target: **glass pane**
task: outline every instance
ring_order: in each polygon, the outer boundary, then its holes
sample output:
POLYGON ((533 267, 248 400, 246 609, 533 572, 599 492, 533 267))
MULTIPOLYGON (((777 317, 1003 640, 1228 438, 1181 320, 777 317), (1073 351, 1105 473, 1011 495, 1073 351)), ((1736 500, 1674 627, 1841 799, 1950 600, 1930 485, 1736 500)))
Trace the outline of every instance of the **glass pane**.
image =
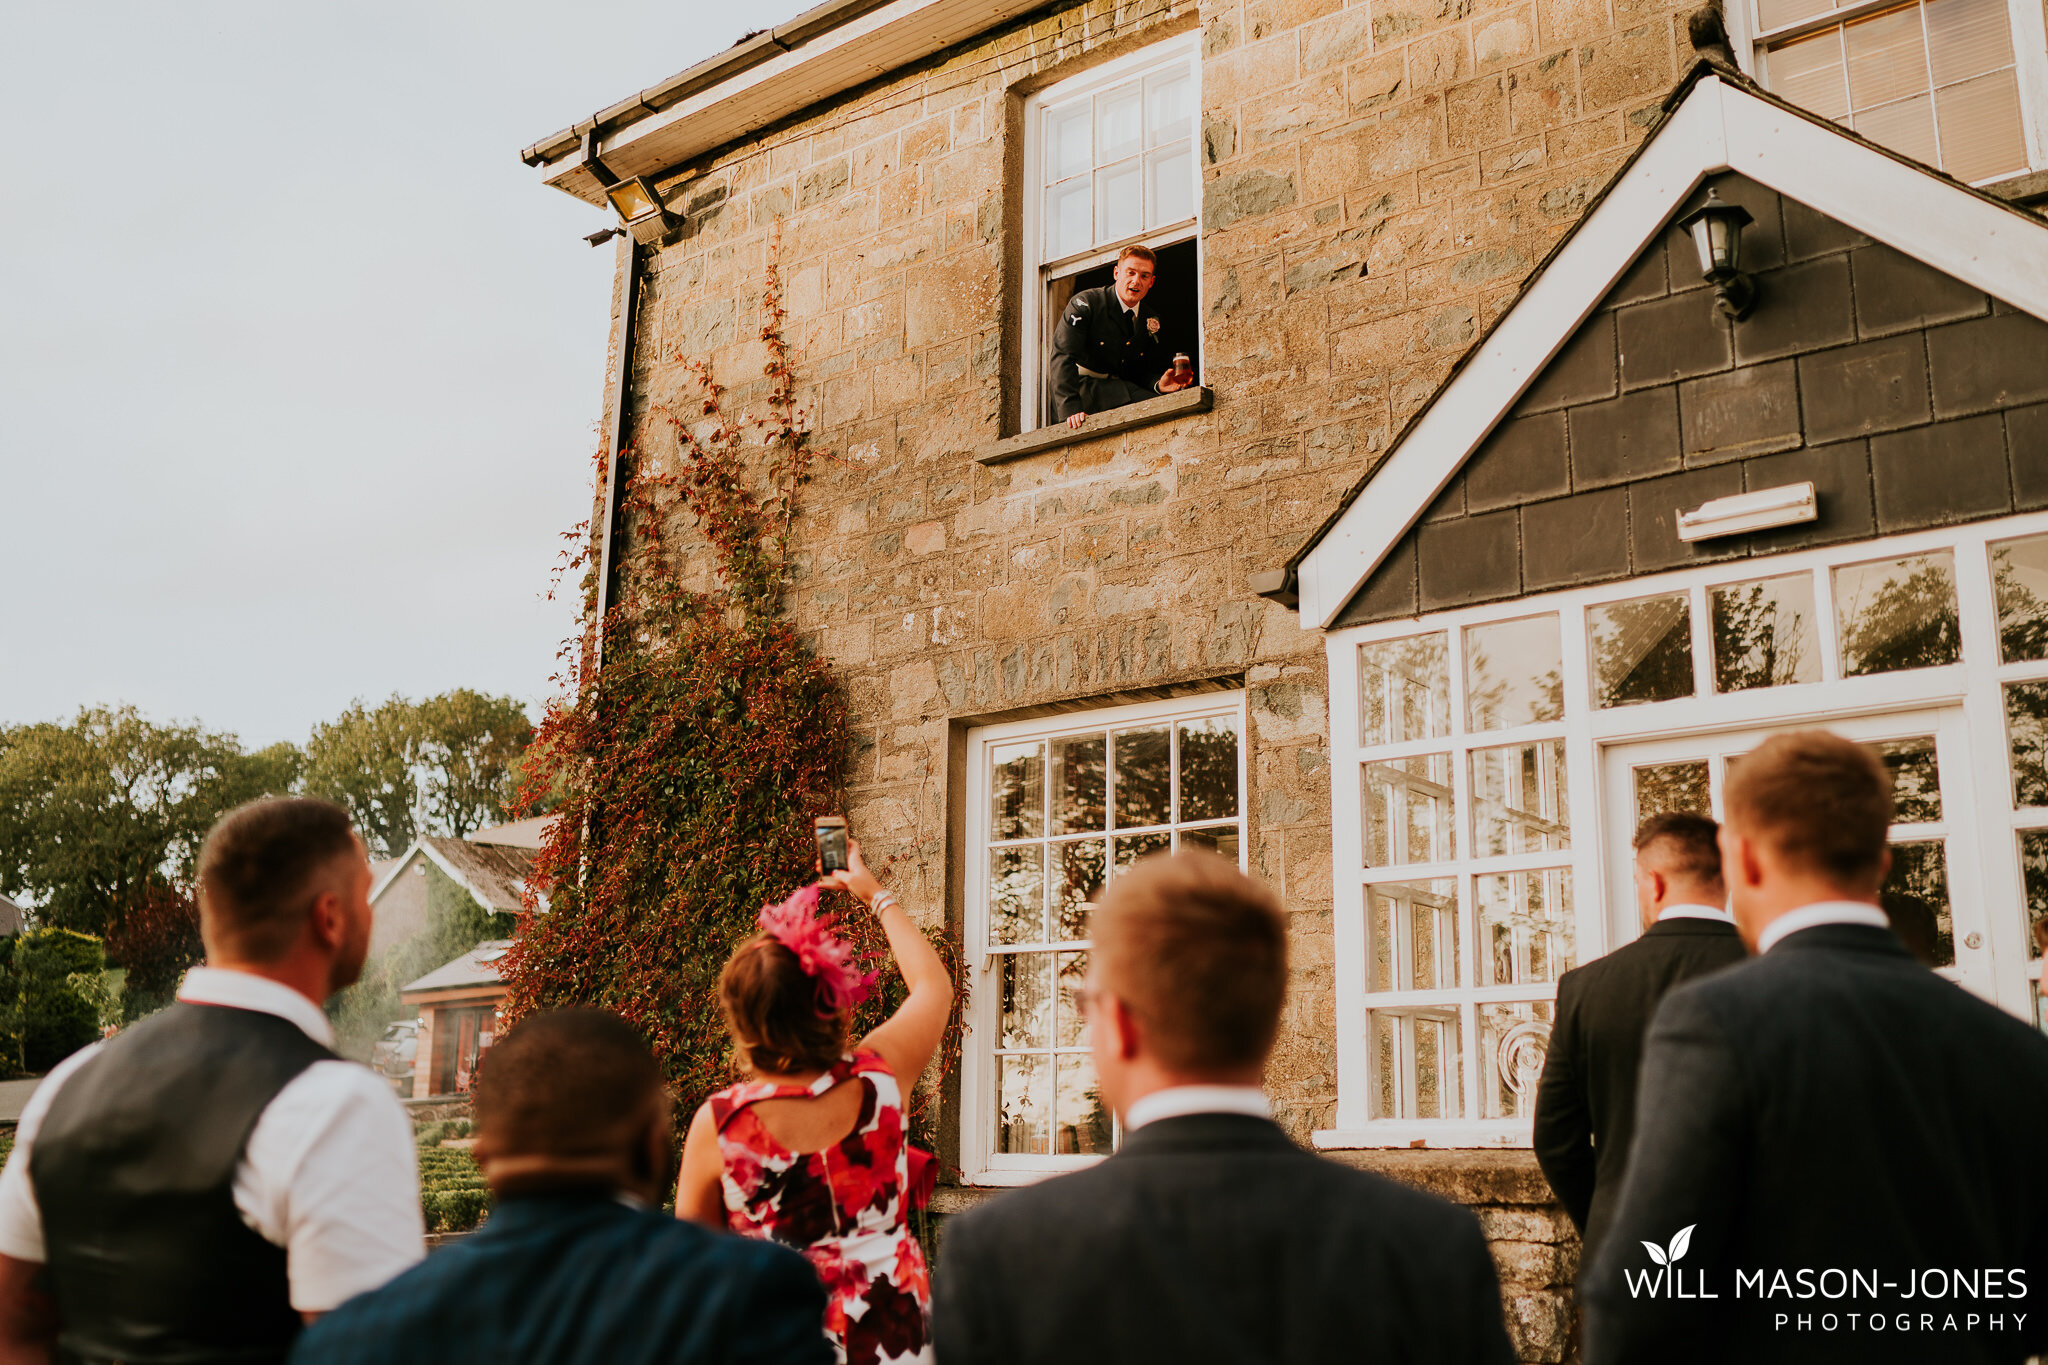
POLYGON ((1925 43, 1918 6, 1911 6, 1844 26, 1851 104, 1859 112, 1908 97, 1923 94, 1929 89, 1925 43))
POLYGON ((1370 968, 1368 990, 1452 989, 1460 984, 1460 962, 1455 880, 1446 878, 1424 881, 1376 884, 1367 888, 1370 968))
POLYGON ((1153 146, 1190 137, 1194 110, 1194 95, 1192 78, 1185 67, 1150 76, 1145 82, 1147 146, 1153 146))
POLYGON ((2003 690, 2009 742, 2015 805, 2021 807, 2048 807, 2048 682, 2008 684, 2003 690))
POLYGON ((1118 837, 1113 842, 1113 874, 1126 871, 1139 860, 1152 854, 1170 849, 1170 835, 1164 832, 1118 837))
POLYGON ((1105 874, 1104 841, 1087 840, 1053 845, 1054 855, 1058 861, 1059 878, 1057 894, 1055 932, 1059 940, 1070 941, 1087 937, 1089 918, 1103 891, 1105 874))
POLYGON ((1469 721, 1474 730, 1498 729, 1532 723, 1554 721, 1562 718, 1561 652, 1558 619, 1554 614, 1466 629, 1465 638, 1469 721))
POLYGON ((1568 808, 1564 741, 1560 739, 1474 751, 1471 756, 1471 796, 1475 817, 1474 844, 1477 857, 1569 848, 1568 808))
POLYGON ((1638 767, 1633 770, 1635 826, 1654 815, 1668 812, 1691 813, 1712 818, 1709 765, 1704 759, 1638 767))
POLYGON ((1143 219, 1141 192, 1141 162, 1133 158, 1097 172, 1097 241, 1109 241, 1134 235, 1142 231, 1143 219))
POLYGON ((1689 599, 1684 593, 1595 606, 1587 612, 1592 649, 1595 705, 1604 708, 1692 696, 1694 687, 1689 599))
POLYGON ((1456 856, 1454 803, 1449 754, 1434 754, 1363 765, 1366 866, 1383 866, 1448 860, 1456 856))
POLYGON ((1712 588, 1709 594, 1716 691, 1724 693, 1763 687, 1816 682, 1821 677, 1811 575, 1798 574, 1712 588))
POLYGON ((1043 846, 1035 845, 991 849, 990 941, 1001 944, 1044 941, 1043 903, 1044 899, 1043 846))
POLYGON ((2005 662, 2048 659, 2048 536, 2035 536, 1995 543, 1989 548, 1999 617, 2001 660, 2005 662))
POLYGON ((1044 1048, 1050 1046, 1053 1006, 1051 986, 1052 958, 1050 954, 1035 952, 1003 954, 998 958, 1002 1016, 999 1047, 1003 1049, 1044 1048))
MULTIPOLYGON (((1766 31, 1822 13, 1831 8, 1830 0, 1758 0, 1757 9, 1760 29, 1766 31)), ((1771 70, 1774 82, 1779 72, 1774 61, 1771 70)))
POLYGON ((1091 102, 1083 99, 1048 112, 1046 117, 1045 176, 1047 183, 1064 180, 1089 170, 1093 164, 1090 138, 1091 126, 1091 102))
POLYGON ((1080 992, 1086 979, 1087 955, 1084 951, 1057 954, 1057 1009, 1056 1046, 1063 1048, 1087 1046, 1086 1019, 1080 1005, 1080 992))
POLYGON ((1093 177, 1084 175, 1076 179, 1048 189, 1046 195, 1044 260, 1057 260, 1085 250, 1093 243, 1093 177))
POLYGON ((1048 1066, 1050 1059, 1043 1055, 999 1056, 996 1100, 998 1119, 997 1152, 1007 1154, 1045 1154, 1049 1152, 1050 1104, 1048 1066))
POLYGON ((1793 103, 1833 120, 1845 119, 1849 111, 1840 29, 1833 29, 1785 44, 1769 52, 1768 67, 1772 89, 1793 103))
POLYGON ((1900 938, 1931 966, 1946 967, 1955 965, 1951 904, 1946 874, 1945 846, 1941 841, 1892 844, 1892 867, 1879 899, 1900 938))
POLYGON ((2021 831, 2019 840, 2028 926, 2027 952, 2031 960, 2048 957, 2048 830, 2021 831))
POLYGON ((2014 59, 2007 5, 2001 0, 1931 0, 1924 7, 1933 83, 1938 86, 1950 85, 2010 65, 2014 59))
POLYGON ((1894 786, 1895 822, 1902 824, 1932 822, 1942 819, 1936 743, 1932 735, 1876 744, 1874 748, 1890 773, 1894 786))
POLYGON ((1576 927, 1571 894, 1571 873, 1566 869, 1486 875, 1475 879, 1482 985, 1504 985, 1552 981, 1576 964, 1575 941, 1576 927))
POLYGON ((1437 1119, 1462 1116, 1462 1033, 1459 1012, 1453 1007, 1376 1011, 1371 1012, 1375 1041, 1377 1118, 1437 1119))
POLYGON ((1042 833, 1043 784, 1043 744, 1036 742, 994 746, 991 752, 992 812, 991 838, 998 840, 1035 837, 1042 833))
POLYGON ((1531 1118, 1552 1028, 1553 1004, 1546 1001, 1479 1005, 1483 1116, 1487 1118, 1531 1118))
POLYGON ((1060 1154, 1084 1154, 1109 1155, 1113 1144, 1113 1128, 1109 1114, 1102 1102, 1092 1058, 1085 1052, 1057 1056, 1056 1136, 1055 1151, 1060 1154))
POLYGON ((2026 168, 2026 160, 2015 71, 2009 68, 1943 89, 1935 96, 1944 171, 1968 183, 2026 168))
POLYGON ((1182 723, 1179 728, 1180 754, 1180 800, 1178 820, 1187 821, 1234 817, 1237 813, 1238 787, 1238 744, 1237 721, 1233 715, 1182 723))
POLYGON ((1238 826, 1233 825, 1186 830, 1181 831, 1179 837, 1181 848, 1198 847, 1206 849, 1234 862, 1239 861, 1240 844, 1238 826))
POLYGON ((1103 830, 1104 826, 1105 794, 1105 736, 1098 733, 1051 740, 1051 788, 1053 805, 1051 833, 1071 833, 1103 830))
POLYGON ((1870 109, 1856 111, 1849 125, 1871 140, 1913 159, 1929 164, 1936 164, 1938 156, 1933 129, 1931 101, 1926 94, 1870 109))
POLYGON ((1139 89, 1136 82, 1096 96, 1096 147, 1095 164, 1099 166, 1131 155, 1140 150, 1142 135, 1142 109, 1139 89))
POLYGON ((1126 827, 1166 824, 1170 817, 1170 729, 1163 725, 1114 732, 1115 826, 1126 827))
POLYGON ((1450 732, 1447 637, 1442 632, 1362 645, 1359 649, 1361 708, 1361 745, 1368 746, 1447 736, 1450 732))
POLYGON ((1843 567, 1834 570, 1835 597, 1844 674, 1853 676, 1955 663, 1960 659, 1960 638, 1952 554, 1945 552, 1843 567))
POLYGON ((1148 154, 1145 163, 1146 226, 1151 229, 1194 217, 1194 162, 1190 143, 1183 140, 1148 154))

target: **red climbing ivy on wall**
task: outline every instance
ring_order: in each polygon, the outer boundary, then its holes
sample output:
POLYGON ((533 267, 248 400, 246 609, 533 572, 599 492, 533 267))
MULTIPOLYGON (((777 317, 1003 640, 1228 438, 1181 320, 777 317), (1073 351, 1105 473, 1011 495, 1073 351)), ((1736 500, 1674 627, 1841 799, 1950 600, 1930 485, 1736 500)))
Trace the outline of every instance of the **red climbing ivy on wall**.
MULTIPOLYGON (((728 412, 728 393, 701 359, 678 355, 678 389, 652 411, 676 442, 672 466, 643 448, 622 452, 619 598, 601 622, 602 666, 589 627, 565 651, 571 668, 535 739, 526 777, 526 804, 557 803, 532 880, 548 897, 529 905, 505 963, 511 1017, 544 1007, 581 1004, 614 1010, 644 1031, 660 1057, 686 1114, 732 1076, 731 1056, 716 1003, 717 976, 732 947, 754 931, 758 909, 813 876, 812 820, 841 808, 841 773, 850 748, 848 710, 840 685, 782 612, 796 499, 822 454, 811 445, 787 345, 775 247, 771 244, 763 301, 766 397, 760 413, 728 412)), ((860 947, 883 950, 879 927, 848 898, 836 898, 860 947)), ((587 619, 597 599, 595 541, 585 533, 568 567, 582 567, 587 619)), ((856 1027, 871 1027, 901 1000, 901 981, 890 971, 856 1027)), ((956 1056, 958 1024, 944 1056, 956 1056)))

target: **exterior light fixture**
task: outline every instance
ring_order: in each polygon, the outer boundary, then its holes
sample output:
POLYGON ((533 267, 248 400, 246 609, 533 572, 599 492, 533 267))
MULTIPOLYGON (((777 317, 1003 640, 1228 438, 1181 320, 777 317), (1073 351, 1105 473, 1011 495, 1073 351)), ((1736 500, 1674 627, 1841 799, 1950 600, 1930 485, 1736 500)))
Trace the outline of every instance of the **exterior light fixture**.
POLYGON ((636 177, 607 186, 605 192, 625 228, 638 243, 650 246, 661 245, 678 227, 677 219, 666 208, 660 195, 646 177, 636 177))
POLYGON ((1740 320, 1752 310, 1756 296, 1755 282, 1741 270, 1741 230, 1754 220, 1745 208, 1720 201, 1715 190, 1710 187, 1707 202, 1677 224, 1692 235, 1705 280, 1715 288, 1719 309, 1731 319, 1740 320))
POLYGON ((1677 514, 1677 535, 1682 542, 1693 542, 1817 520, 1818 511, 1815 486, 1810 480, 1805 482, 1710 500, 1690 512, 1679 510, 1677 514))

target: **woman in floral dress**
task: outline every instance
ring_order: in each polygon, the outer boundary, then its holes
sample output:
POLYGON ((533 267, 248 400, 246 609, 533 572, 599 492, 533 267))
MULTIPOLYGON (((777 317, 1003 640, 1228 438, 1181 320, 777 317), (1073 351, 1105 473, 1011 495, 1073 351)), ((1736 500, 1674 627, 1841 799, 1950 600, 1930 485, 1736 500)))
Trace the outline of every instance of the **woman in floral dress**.
POLYGON ((907 1223, 913 1181, 903 1094, 931 1061, 951 1012, 952 982, 936 951, 866 868, 854 843, 849 868, 760 913, 761 932, 738 949, 720 976, 721 1005, 740 1060, 753 1079, 718 1092, 695 1113, 686 1141, 677 1196, 677 1214, 723 1230, 791 1245, 811 1261, 828 1293, 826 1332, 848 1365, 929 1364, 930 1289, 926 1263, 907 1223), (830 918, 816 914, 818 885, 848 889, 877 914, 910 993, 892 1017, 847 1051, 851 1013, 875 980, 858 970, 851 946, 832 933, 830 918))

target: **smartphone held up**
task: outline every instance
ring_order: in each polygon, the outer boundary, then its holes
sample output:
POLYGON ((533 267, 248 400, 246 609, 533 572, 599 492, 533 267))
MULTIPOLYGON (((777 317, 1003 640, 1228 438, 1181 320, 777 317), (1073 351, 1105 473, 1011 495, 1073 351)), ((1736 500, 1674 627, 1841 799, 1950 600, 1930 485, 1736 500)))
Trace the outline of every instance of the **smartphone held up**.
POLYGON ((849 869, 847 822, 842 816, 819 817, 814 824, 821 875, 827 875, 849 869))

